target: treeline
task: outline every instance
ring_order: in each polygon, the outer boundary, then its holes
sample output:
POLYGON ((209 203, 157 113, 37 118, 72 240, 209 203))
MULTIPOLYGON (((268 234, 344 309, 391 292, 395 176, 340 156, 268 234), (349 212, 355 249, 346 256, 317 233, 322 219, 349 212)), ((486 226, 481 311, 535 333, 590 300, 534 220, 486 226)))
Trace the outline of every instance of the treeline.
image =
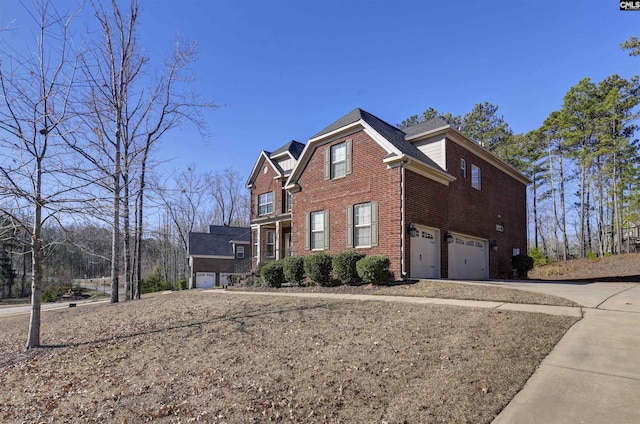
POLYGON ((600 256, 635 251, 640 223, 640 189, 639 145, 636 137, 640 84, 637 76, 627 80, 615 74, 599 82, 594 82, 588 78, 581 80, 566 93, 561 109, 550 113, 540 127, 525 134, 515 134, 498 111, 498 106, 487 103, 477 104, 472 111, 462 116, 456 116, 429 108, 423 114, 410 117, 398 126, 405 127, 430 118, 439 117, 458 129, 527 175, 533 183, 529 185, 530 244, 532 256, 566 260, 572 257, 600 256))

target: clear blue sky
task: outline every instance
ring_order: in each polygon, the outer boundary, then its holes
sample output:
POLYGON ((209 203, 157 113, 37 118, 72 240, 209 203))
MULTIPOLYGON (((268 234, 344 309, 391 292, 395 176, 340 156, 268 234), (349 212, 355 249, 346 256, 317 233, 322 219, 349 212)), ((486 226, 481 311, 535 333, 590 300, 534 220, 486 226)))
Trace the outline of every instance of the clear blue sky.
MULTIPOLYGON (((517 133, 536 129, 551 111, 558 109, 567 90, 585 76, 597 82, 614 72, 628 79, 640 71, 640 58, 629 57, 618 45, 632 35, 640 35, 640 12, 621 12, 617 0, 563 1, 456 1, 326 0, 320 1, 146 0, 142 2, 140 38, 154 64, 159 64, 178 33, 199 43, 199 58, 196 66, 197 92, 226 106, 206 115, 212 137, 203 142, 193 131, 173 132, 162 142, 158 157, 175 159, 162 167, 179 169, 194 163, 199 171, 232 168, 247 177, 261 150, 273 150, 292 139, 302 142, 355 107, 361 107, 393 125, 432 106, 442 112, 465 114, 477 103, 487 101, 499 106, 499 112, 517 133)), ((11 13, 18 13, 13 0, 0 0, 0 23, 5 24, 11 13)))

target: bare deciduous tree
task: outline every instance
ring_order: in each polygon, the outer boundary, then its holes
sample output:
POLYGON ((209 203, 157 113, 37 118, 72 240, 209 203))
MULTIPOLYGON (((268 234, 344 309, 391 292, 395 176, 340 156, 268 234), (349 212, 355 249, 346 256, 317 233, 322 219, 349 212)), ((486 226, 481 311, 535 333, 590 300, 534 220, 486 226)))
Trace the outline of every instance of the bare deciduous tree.
POLYGON ((73 197, 74 189, 87 185, 64 146, 64 138, 68 135, 66 127, 73 116, 70 112, 71 95, 74 84, 76 65, 74 53, 70 49, 70 38, 69 29, 73 14, 61 17, 49 1, 35 2, 31 15, 38 30, 36 49, 30 49, 29 55, 13 49, 3 52, 0 70, 0 140, 0 202, 4 215, 10 217, 12 223, 29 236, 32 261, 32 275, 31 314, 26 349, 40 346, 41 289, 43 274, 42 266, 45 249, 42 234, 43 225, 47 222, 51 225, 61 225, 66 213, 76 210, 78 199, 73 197))

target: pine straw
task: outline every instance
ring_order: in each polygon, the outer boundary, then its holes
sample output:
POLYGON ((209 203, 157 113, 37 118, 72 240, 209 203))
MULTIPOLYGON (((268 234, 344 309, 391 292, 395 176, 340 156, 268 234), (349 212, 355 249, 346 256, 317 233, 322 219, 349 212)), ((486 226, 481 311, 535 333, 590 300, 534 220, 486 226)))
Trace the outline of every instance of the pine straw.
POLYGON ((168 422, 246 423, 251 422, 323 423, 394 423, 456 422, 489 423, 522 387, 530 375, 576 319, 549 315, 446 306, 372 302, 333 301, 274 297, 220 296, 198 291, 188 291, 126 303, 88 306, 43 313, 42 342, 49 346, 24 357, 15 357, 26 338, 27 316, 3 318, 0 348, 0 422, 111 422, 115 423, 168 422))

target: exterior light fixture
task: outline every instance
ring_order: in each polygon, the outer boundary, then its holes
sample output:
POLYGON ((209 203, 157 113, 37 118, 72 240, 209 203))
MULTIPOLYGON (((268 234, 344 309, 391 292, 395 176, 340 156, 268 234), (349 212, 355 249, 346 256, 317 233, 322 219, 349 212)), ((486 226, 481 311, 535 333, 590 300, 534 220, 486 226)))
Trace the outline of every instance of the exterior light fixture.
POLYGON ((410 223, 409 227, 408 227, 407 231, 411 238, 412 237, 418 237, 419 233, 419 231, 418 231, 413 223, 410 223))
POLYGON ((451 244, 454 242, 454 237, 448 230, 445 234, 446 243, 451 244))

